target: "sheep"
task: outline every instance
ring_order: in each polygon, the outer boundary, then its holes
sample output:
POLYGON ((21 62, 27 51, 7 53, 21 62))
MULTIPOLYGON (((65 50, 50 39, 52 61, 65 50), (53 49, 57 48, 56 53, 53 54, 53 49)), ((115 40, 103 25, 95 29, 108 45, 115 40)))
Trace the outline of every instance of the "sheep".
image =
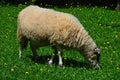
MULTIPOLYGON (((74 49, 80 52, 90 64, 94 69, 100 68, 99 67, 99 62, 100 50, 95 43, 83 26, 76 17, 71 14, 57 11, 50 9, 38 7, 39 6, 30 5, 21 11, 18 15, 18 22, 17 35, 19 46, 19 58, 21 59, 22 55, 21 57, 23 51, 27 46, 28 40, 30 43, 30 47, 32 51, 34 59, 35 57, 36 59, 37 55, 36 49, 43 46, 51 45, 54 51, 54 54, 56 54, 58 53, 59 59, 59 65, 61 66, 63 65, 62 58, 62 49, 74 49)), ((54 56, 55 55, 53 55, 49 61, 50 66, 53 62, 54 56)))

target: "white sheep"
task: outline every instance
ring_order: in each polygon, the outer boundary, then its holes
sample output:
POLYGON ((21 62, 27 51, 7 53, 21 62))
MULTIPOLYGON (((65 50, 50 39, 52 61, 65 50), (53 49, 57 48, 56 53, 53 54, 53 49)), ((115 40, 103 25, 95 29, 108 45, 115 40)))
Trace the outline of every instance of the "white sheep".
MULTIPOLYGON (((94 68, 98 68, 99 67, 98 63, 99 59, 100 51, 97 47, 95 43, 91 37, 88 34, 82 25, 77 18, 70 14, 56 11, 54 10, 43 8, 41 8, 37 6, 33 6, 31 5, 21 11, 18 16, 18 26, 17 33, 18 41, 20 46, 19 51, 19 58, 21 59, 22 52, 27 46, 28 41, 30 41, 30 45, 34 58, 36 58, 37 54, 36 49, 39 47, 50 45, 52 45, 55 53, 57 52, 59 57, 59 65, 61 66, 63 65, 61 53, 62 52, 62 48, 67 49, 75 49, 79 51, 85 57, 87 61, 89 61, 94 68)), ((49 62, 49 64, 51 64, 53 63, 54 55, 53 55, 49 62)))

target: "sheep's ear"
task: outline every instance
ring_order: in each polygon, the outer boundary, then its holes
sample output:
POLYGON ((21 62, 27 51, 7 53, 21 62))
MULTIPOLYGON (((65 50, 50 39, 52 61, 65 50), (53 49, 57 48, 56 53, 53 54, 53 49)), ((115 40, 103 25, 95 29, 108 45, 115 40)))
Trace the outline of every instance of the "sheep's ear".
POLYGON ((95 53, 96 54, 100 54, 101 50, 99 48, 95 48, 94 54, 95 53))

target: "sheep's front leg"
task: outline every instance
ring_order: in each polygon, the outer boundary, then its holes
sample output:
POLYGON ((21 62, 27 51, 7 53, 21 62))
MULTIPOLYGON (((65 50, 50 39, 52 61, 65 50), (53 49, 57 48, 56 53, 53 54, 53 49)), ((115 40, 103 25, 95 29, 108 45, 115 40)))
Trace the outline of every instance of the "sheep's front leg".
POLYGON ((54 46, 52 46, 53 50, 54 50, 51 58, 48 63, 50 64, 48 65, 52 65, 54 58, 57 53, 57 48, 54 46))
POLYGON ((57 53, 58 53, 59 59, 59 66, 63 66, 62 57, 62 50, 59 46, 55 47, 57 46, 52 46, 52 47, 54 50, 53 54, 50 60, 49 59, 49 64, 52 65, 53 61, 54 58, 57 53))
POLYGON ((55 55, 54 52, 51 58, 48 63, 50 63, 48 64, 52 66, 53 62, 53 60, 55 55))
POLYGON ((59 59, 59 66, 63 67, 61 66, 63 66, 62 57, 62 50, 60 46, 57 46, 58 55, 59 59))
POLYGON ((59 66, 63 67, 61 66, 63 66, 62 57, 62 51, 59 50, 58 52, 59 60, 59 66))

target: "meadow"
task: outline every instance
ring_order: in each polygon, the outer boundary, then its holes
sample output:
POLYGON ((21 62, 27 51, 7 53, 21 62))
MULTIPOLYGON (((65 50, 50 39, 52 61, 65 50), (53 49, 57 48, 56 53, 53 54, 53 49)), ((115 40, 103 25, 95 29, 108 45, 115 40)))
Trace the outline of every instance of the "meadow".
POLYGON ((69 50, 64 50, 63 53, 63 57, 64 65, 62 68, 58 66, 57 59, 59 58, 57 57, 55 62, 52 67, 48 65, 48 61, 52 52, 51 46, 49 46, 43 47, 38 49, 39 60, 35 61, 32 58, 32 53, 29 46, 29 44, 27 48, 23 53, 23 57, 22 61, 19 60, 18 55, 18 49, 19 45, 18 44, 16 35, 17 29, 17 16, 20 10, 21 11, 24 7, 22 6, 0 5, 0 80, 119 80, 120 78, 120 12, 118 11, 111 10, 100 7, 88 7, 90 8, 82 7, 62 8, 52 8, 58 11, 66 12, 72 14, 78 18, 88 32, 89 34, 94 40, 98 46, 101 50, 100 64, 101 68, 97 70, 94 70, 90 68, 89 67, 84 60, 84 59, 80 53, 76 51, 72 50, 68 51, 69 50))

